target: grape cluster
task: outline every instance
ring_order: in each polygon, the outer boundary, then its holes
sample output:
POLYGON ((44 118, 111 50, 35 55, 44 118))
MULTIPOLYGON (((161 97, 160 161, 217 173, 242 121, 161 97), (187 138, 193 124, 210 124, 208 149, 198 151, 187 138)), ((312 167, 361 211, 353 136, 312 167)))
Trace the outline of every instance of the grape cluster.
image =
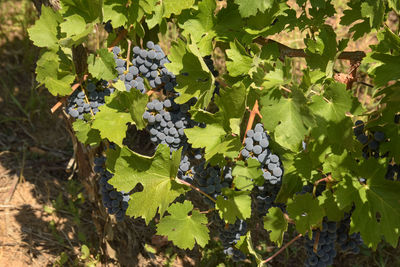
MULTIPOLYGON (((371 132, 369 138, 364 132, 364 122, 358 119, 355 123, 354 134, 356 135, 357 139, 360 143, 364 145, 362 154, 365 159, 367 159, 371 156, 375 157, 375 158, 388 156, 388 153, 383 155, 379 155, 379 147, 380 143, 385 141, 386 138, 384 133, 379 131, 371 132)), ((393 163, 388 165, 386 175, 385 173, 385 178, 389 180, 398 180, 399 176, 400 169, 400 165, 393 163)), ((396 116, 395 119, 396 122, 396 116)))
POLYGON ((350 218, 351 214, 350 213, 346 213, 344 219, 339 222, 339 226, 337 230, 337 243, 339 244, 342 251, 351 252, 357 254, 360 252, 360 246, 364 245, 363 244, 363 241, 361 237, 360 233, 354 233, 350 235, 349 236, 350 222, 350 218))
POLYGON ((218 215, 214 215, 214 219, 218 228, 218 234, 224 249, 223 251, 225 255, 232 256, 232 260, 237 262, 245 260, 246 258, 245 254, 239 250, 233 247, 239 241, 241 237, 247 233, 247 225, 245 221, 238 218, 234 224, 226 224, 218 215))
POLYGON ((305 238, 305 246, 307 253, 307 258, 305 262, 305 266, 314 266, 323 267, 328 266, 333 264, 333 261, 336 255, 335 244, 337 237, 337 223, 335 222, 327 221, 325 218, 322 224, 322 230, 313 230, 312 239, 305 238), (314 252, 314 246, 317 249, 314 252))
POLYGON ((369 158, 371 156, 377 158, 380 156, 379 151, 379 147, 381 142, 384 142, 386 138, 384 133, 379 131, 373 132, 371 132, 370 136, 366 134, 365 135, 364 126, 364 122, 360 120, 355 121, 354 135, 355 135, 357 140, 364 146, 362 150, 362 154, 365 159, 369 158))
POLYGON ((175 75, 167 70, 164 66, 165 63, 169 63, 169 61, 159 45, 155 45, 152 41, 146 43, 147 49, 142 49, 136 45, 132 50, 133 56, 128 65, 127 60, 121 57, 121 49, 117 46, 113 48, 114 57, 116 64, 116 69, 119 76, 113 81, 115 82, 119 80, 123 81, 128 92, 131 88, 135 88, 144 93, 146 92, 145 81, 146 78, 151 88, 163 88, 164 92, 172 92, 174 87, 176 84, 176 79, 175 75))
POLYGON ((94 159, 94 171, 100 175, 99 186, 100 184, 100 190, 102 197, 103 204, 107 209, 108 214, 115 214, 117 221, 121 221, 124 219, 126 211, 129 205, 128 202, 130 198, 129 194, 122 191, 118 192, 112 185, 108 183, 108 180, 112 178, 113 174, 108 171, 104 166, 106 161, 105 157, 101 156, 94 159))
POLYGON ((155 99, 147 104, 147 110, 144 112, 143 117, 148 123, 147 128, 149 130, 152 142, 156 144, 167 144, 171 149, 176 150, 187 144, 187 138, 184 132, 184 129, 193 127, 197 125, 194 121, 190 119, 190 115, 187 110, 197 101, 193 98, 186 103, 181 105, 175 103, 173 98, 168 98, 162 101, 155 99))
MULTIPOLYGON (((214 77, 215 77, 219 76, 219 72, 214 68, 214 63, 211 57, 211 55, 206 55, 208 56, 203 57, 203 59, 206 65, 214 77)), ((215 89, 214 87, 213 98, 215 94, 219 95, 220 89, 220 85, 218 81, 215 81, 214 83, 215 89)))
MULTIPOLYGON (((206 164, 205 160, 203 156, 203 152, 199 149, 188 149, 186 153, 183 154, 178 171, 177 177, 182 180, 184 180, 194 185, 198 186, 198 188, 208 195, 216 199, 219 194, 221 196, 222 188, 230 187, 232 183, 232 167, 226 166, 222 169, 218 166, 211 166, 210 164, 206 164)), ((204 196, 204 201, 209 205, 213 207, 215 203, 208 198, 204 196)))
POLYGON ((272 206, 275 199, 280 189, 283 173, 283 167, 278 156, 269 150, 269 137, 261 123, 258 123, 254 128, 247 131, 244 147, 241 152, 244 159, 253 158, 257 159, 260 162, 263 173, 264 180, 264 184, 255 189, 256 197, 256 204, 258 212, 262 215, 265 215, 272 206))
POLYGON ((95 115, 99 110, 98 108, 105 103, 104 97, 108 96, 114 92, 114 88, 108 88, 108 83, 105 81, 101 81, 97 83, 92 82, 88 82, 85 89, 81 90, 77 89, 68 97, 66 110, 68 114, 72 117, 76 119, 84 119, 84 114, 91 113, 91 112, 95 115))

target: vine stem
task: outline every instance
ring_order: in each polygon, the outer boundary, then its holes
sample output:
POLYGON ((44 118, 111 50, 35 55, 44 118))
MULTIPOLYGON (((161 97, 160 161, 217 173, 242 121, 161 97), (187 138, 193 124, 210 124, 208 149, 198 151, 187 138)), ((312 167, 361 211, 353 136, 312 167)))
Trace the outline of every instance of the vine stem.
MULTIPOLYGON (((269 43, 277 44, 281 55, 281 57, 302 57, 304 58, 309 57, 308 56, 304 50, 305 49, 297 49, 291 48, 285 45, 274 40, 262 37, 259 37, 253 41, 256 43, 262 45, 266 45, 269 43)), ((366 56, 365 52, 361 51, 343 51, 338 57, 338 59, 345 60, 349 60, 360 61, 366 56)))
POLYGON ((108 49, 108 51, 112 51, 113 47, 119 43, 126 35, 129 32, 125 29, 121 30, 121 31, 116 38, 111 44, 108 49))
POLYGON ((190 187, 191 188, 197 191, 205 196, 215 203, 216 203, 216 200, 214 198, 207 194, 197 187, 183 180, 179 179, 178 178, 179 182, 180 183, 190 187))
POLYGON ((242 143, 244 144, 246 137, 247 132, 252 128, 256 114, 261 118, 262 118, 262 116, 259 111, 259 109, 258 100, 256 100, 252 110, 250 113, 249 119, 247 124, 246 131, 245 131, 242 143))
POLYGON ((288 247, 297 240, 301 237, 302 237, 302 234, 298 234, 296 237, 291 240, 286 244, 282 247, 275 253, 270 257, 263 261, 261 262, 263 263, 267 263, 273 259, 277 256, 288 247))

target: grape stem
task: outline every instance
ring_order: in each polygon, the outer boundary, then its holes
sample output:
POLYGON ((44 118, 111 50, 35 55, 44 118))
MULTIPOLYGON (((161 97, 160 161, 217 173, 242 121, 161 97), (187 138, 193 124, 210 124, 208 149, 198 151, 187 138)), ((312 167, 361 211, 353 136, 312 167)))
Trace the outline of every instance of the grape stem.
POLYGON ((213 209, 211 209, 204 211, 200 211, 201 214, 207 214, 216 210, 214 207, 213 209))
POLYGON ((314 183, 313 190, 313 194, 314 198, 316 194, 316 189, 318 184, 325 181, 325 182, 330 183, 328 182, 332 182, 332 178, 331 175, 329 175, 326 177, 318 180, 314 183))
POLYGON ((252 110, 250 113, 249 119, 248 122, 245 133, 243 139, 242 143, 244 144, 248 130, 250 130, 253 126, 254 121, 256 114, 261 118, 262 118, 262 116, 259 111, 259 109, 258 100, 256 100, 252 110))
POLYGON ((116 46, 125 36, 128 32, 126 29, 122 29, 124 30, 121 30, 116 38, 111 44, 108 49, 109 52, 111 52, 114 46, 116 46))
POLYGON ((127 40, 128 44, 127 56, 126 61, 126 69, 127 73, 129 71, 130 59, 131 44, 132 44, 131 40, 127 39, 129 40, 127 40))
POLYGON ((267 263, 277 256, 288 247, 297 240, 301 237, 302 237, 302 234, 299 234, 295 237, 282 247, 275 253, 270 257, 263 261, 262 262, 263 264, 267 263))
MULTIPOLYGON (((90 104, 89 99, 88 99, 83 87, 82 88, 82 84, 81 83, 80 87, 82 91, 84 94, 85 99, 86 103, 90 104)), ((93 108, 90 108, 90 112, 92 116, 93 119, 95 115, 92 109, 93 108)))
POLYGON ((316 253, 317 253, 318 249, 319 240, 320 236, 320 232, 318 231, 317 231, 315 239, 313 246, 313 252, 316 253))
POLYGON ((190 187, 195 190, 202 194, 208 198, 215 203, 216 203, 216 200, 214 198, 207 194, 197 187, 183 180, 179 179, 178 178, 179 183, 183 184, 190 187))

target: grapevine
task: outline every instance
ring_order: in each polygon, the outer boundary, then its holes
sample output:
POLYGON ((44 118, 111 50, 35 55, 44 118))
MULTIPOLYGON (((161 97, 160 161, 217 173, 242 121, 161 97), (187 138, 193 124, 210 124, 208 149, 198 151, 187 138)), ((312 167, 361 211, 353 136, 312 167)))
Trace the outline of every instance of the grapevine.
MULTIPOLYGON (((140 218, 159 235, 165 236, 181 249, 205 249, 214 235, 220 242, 221 250, 231 261, 263 264, 271 261, 294 243, 302 244, 305 255, 304 266, 331 266, 339 253, 356 253, 370 248, 375 249, 383 241, 395 247, 400 236, 399 177, 400 152, 399 73, 394 71, 400 50, 400 38, 397 32, 385 24, 384 15, 372 18, 378 11, 366 1, 350 1, 341 21, 344 25, 356 24, 350 29, 352 42, 373 30, 378 32, 378 44, 371 46, 372 52, 348 51, 348 39, 337 36, 334 29, 327 21, 334 14, 335 8, 328 0, 323 7, 316 3, 300 4, 300 17, 286 1, 263 5, 256 1, 227 1, 221 6, 210 0, 179 1, 172 6, 167 0, 151 4, 145 1, 121 3, 105 1, 73 16, 80 16, 81 30, 67 23, 72 13, 79 9, 67 0, 59 11, 43 5, 41 17, 29 31, 31 40, 43 50, 37 64, 37 81, 48 89, 51 94, 62 99, 52 108, 52 112, 62 105, 77 140, 86 148, 96 149, 96 157, 92 162, 103 206, 118 223, 140 218), (254 225, 263 224, 267 234, 266 241, 280 247, 274 255, 253 249, 254 225), (301 49, 295 49, 270 38, 281 32, 291 33, 295 28, 305 33, 301 49), (87 66, 85 73, 76 73, 78 68, 69 51, 77 45, 84 45, 90 55, 81 59, 87 66), (103 29, 108 39, 101 47, 91 48, 89 40, 94 27, 103 29), (306 60, 301 74, 289 70, 298 56, 306 60), (367 104, 357 92, 366 84, 373 88, 367 104), (372 84, 359 82, 359 74, 365 70, 372 84), (348 69, 335 70, 338 61, 349 63, 348 69)), ((386 9, 399 14, 398 6, 389 1, 381 1, 386 9)))

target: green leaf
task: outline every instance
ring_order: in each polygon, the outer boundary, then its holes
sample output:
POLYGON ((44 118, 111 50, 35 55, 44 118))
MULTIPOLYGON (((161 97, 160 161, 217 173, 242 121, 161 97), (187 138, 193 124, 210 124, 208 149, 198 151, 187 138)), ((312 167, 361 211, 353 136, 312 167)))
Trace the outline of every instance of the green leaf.
POLYGON ((226 66, 228 71, 230 75, 234 77, 239 76, 250 73, 250 70, 253 66, 253 58, 249 56, 241 44, 237 42, 233 42, 235 43, 230 43, 230 49, 227 49, 226 52, 227 56, 231 60, 226 62, 226 66))
POLYGON ((274 1, 270 0, 235 0, 234 2, 239 5, 239 11, 242 17, 244 18, 252 16, 254 16, 259 12, 257 11, 263 12, 272 7, 274 1))
POLYGON ((339 221, 343 218, 344 214, 344 212, 340 209, 335 201, 335 200, 334 196, 330 190, 324 190, 322 194, 318 198, 318 200, 320 204, 320 206, 324 208, 327 217, 329 221, 339 221))
POLYGON ((128 21, 128 16, 130 9, 126 7, 126 1, 125 3, 117 0, 106 0, 104 1, 103 10, 103 21, 107 22, 107 21, 111 20, 111 22, 114 28, 119 28, 117 27, 124 26, 128 21))
POLYGON ((203 56, 208 55, 212 53, 212 41, 215 36, 215 32, 213 30, 215 20, 214 11, 216 7, 216 4, 214 0, 206 0, 198 3, 198 11, 196 15, 194 15, 181 26, 184 30, 183 34, 186 36, 190 35, 197 44, 201 53, 203 56))
POLYGON ((36 71, 37 76, 36 77, 37 81, 44 84, 52 95, 57 96, 63 96, 68 95, 72 93, 71 84, 75 80, 75 76, 70 71, 70 65, 73 63, 68 59, 69 55, 65 55, 60 49, 58 52, 51 50, 45 50, 41 55, 37 62, 36 71))
POLYGON ((325 214, 323 208, 319 206, 319 203, 317 199, 314 199, 312 195, 308 193, 301 195, 297 195, 292 199, 288 201, 287 208, 290 218, 294 219, 296 226, 296 230, 300 233, 304 235, 307 231, 311 230, 314 225, 321 221, 325 214))
POLYGON ((315 39, 305 39, 305 44, 306 42, 307 47, 305 51, 308 56, 306 60, 311 69, 320 69, 321 71, 325 71, 329 72, 328 67, 331 65, 327 64, 334 60, 337 52, 337 48, 336 35, 334 31, 331 26, 325 25, 320 29, 319 35, 315 39))
POLYGON ((237 218, 241 219, 245 219, 250 218, 251 214, 251 199, 249 191, 236 191, 229 189, 224 189, 223 192, 227 199, 222 196, 221 195, 217 197, 216 205, 219 211, 220 216, 227 222, 231 224, 234 224, 237 218))
MULTIPOLYGON (((114 177, 108 182, 118 189, 129 192, 138 183, 143 184, 143 191, 133 194, 129 202, 129 206, 127 211, 127 215, 137 217, 142 217, 148 224, 158 212, 161 215, 163 215, 170 203, 176 199, 180 195, 185 192, 185 189, 175 181, 178 162, 174 160, 181 151, 172 151, 172 160, 170 157, 170 149, 165 145, 159 145, 155 155, 151 158, 141 156, 124 148, 119 155, 110 155, 111 158, 116 158, 114 166, 114 177)), ((109 161, 106 166, 109 167, 109 161)))
POLYGON ((86 145, 94 146, 100 143, 101 139, 99 131, 91 128, 89 123, 87 123, 82 120, 76 120, 73 124, 73 128, 75 132, 75 134, 78 140, 82 143, 86 145))
POLYGON ((182 11, 182 10, 191 8, 194 4, 194 0, 163 0, 162 3, 164 7, 164 17, 168 18, 172 15, 171 14, 179 15, 182 11))
POLYGON ((111 96, 106 98, 106 104, 100 107, 99 106, 99 111, 96 115, 95 120, 92 125, 92 128, 100 131, 100 134, 103 139, 107 138, 111 142, 113 142, 122 148, 122 142, 126 135, 126 132, 128 127, 128 123, 132 122, 131 114, 121 110, 122 104, 118 103, 120 99, 116 93, 111 96))
POLYGON ((115 68, 116 67, 115 62, 113 57, 113 53, 110 52, 109 53, 107 49, 103 48, 104 49, 99 49, 97 52, 97 56, 96 56, 92 54, 88 57, 88 69, 89 71, 93 76, 94 77, 98 79, 111 80, 118 76, 117 75, 115 68))
POLYGON ((208 68, 203 59, 197 46, 193 44, 186 45, 182 40, 178 40, 178 42, 173 44, 170 55, 168 57, 171 61, 171 63, 164 64, 169 70, 178 75, 177 80, 178 85, 175 88, 181 95, 174 100, 180 104, 184 103, 195 97, 197 98, 196 106, 202 108, 207 107, 211 100, 214 90, 214 77, 208 68))
POLYGON ((323 96, 319 95, 313 96, 310 108, 315 115, 318 127, 312 129, 311 135, 316 141, 313 147, 309 149, 316 155, 323 157, 332 150, 336 154, 341 155, 344 149, 349 149, 350 151, 353 147, 353 135, 352 128, 353 124, 347 113, 358 114, 359 103, 357 99, 353 97, 343 84, 334 82, 326 88, 323 96))
POLYGON ((89 23, 92 22, 98 21, 102 14, 102 10, 103 0, 78 0, 80 1, 72 0, 62 0, 64 1, 60 1, 61 6, 60 11, 62 13, 64 17, 66 17, 70 14, 76 14, 80 16, 85 19, 85 21, 89 23))
POLYGON ((263 173, 260 167, 260 163, 255 159, 251 158, 247 160, 247 163, 243 161, 238 161, 231 174, 235 177, 234 182, 236 188, 243 191, 244 190, 250 191, 253 189, 255 181, 259 186, 264 182, 263 173))
POLYGON ((66 33, 66 37, 70 37, 82 33, 86 28, 86 22, 83 17, 80 16, 80 15, 74 14, 73 15, 66 17, 64 21, 60 24, 61 32, 66 33))
POLYGON ((207 161, 217 155, 221 154, 228 157, 233 158, 237 156, 238 152, 242 145, 238 136, 227 135, 227 134, 221 125, 214 123, 216 124, 210 124, 203 128, 197 126, 189 129, 185 129, 185 133, 188 138, 190 144, 195 148, 205 148, 205 158, 207 161), (213 139, 208 137, 213 136, 213 139))
POLYGON ((373 75, 375 84, 378 87, 382 86, 386 84, 390 81, 400 79, 400 56, 394 56, 386 54, 378 53, 372 53, 369 57, 375 62, 381 63, 376 67, 372 69, 369 73, 373 75))
POLYGON ((36 21, 35 25, 28 29, 28 31, 30 38, 36 46, 41 47, 56 48, 58 43, 58 29, 59 23, 63 20, 59 13, 54 11, 51 7, 42 6, 42 12, 40 18, 36 21))
POLYGON ((189 201, 185 201, 182 203, 176 203, 171 205, 167 211, 171 214, 168 216, 164 216, 157 225, 157 234, 164 235, 177 246, 183 249, 192 249, 196 242, 201 247, 205 247, 209 240, 209 231, 207 227, 207 218, 205 214, 201 214, 198 210, 193 210, 193 205, 189 201))
POLYGON ((264 229, 268 231, 269 233, 270 240, 278 245, 279 247, 282 246, 284 233, 287 231, 288 227, 288 223, 283 214, 283 213, 280 208, 276 207, 271 207, 273 208, 270 208, 268 213, 264 218, 264 229))
POLYGON ((374 159, 371 159, 361 164, 358 168, 364 173, 363 177, 367 179, 367 185, 360 184, 358 180, 351 177, 345 179, 336 186, 335 195, 337 203, 341 207, 348 207, 355 203, 355 208, 352 214, 351 232, 360 232, 364 242, 366 245, 375 249, 382 239, 395 247, 397 245, 400 234, 399 230, 400 226, 400 207, 398 203, 400 188, 400 184, 395 181, 391 181, 384 179, 385 168, 374 159))
POLYGON ((254 247, 252 240, 251 231, 248 231, 247 235, 246 233, 246 238, 247 246, 249 253, 255 257, 257 262, 258 266, 262 267, 262 263, 261 263, 263 260, 262 255, 260 255, 254 247))
POLYGON ((215 96, 215 102, 220 109, 216 116, 220 115, 224 118, 224 122, 229 122, 229 128, 236 134, 240 135, 240 124, 245 111, 246 100, 247 96, 247 89, 242 82, 235 84, 232 88, 228 88, 220 93, 220 96, 215 96), (232 120, 232 118, 237 118, 237 120, 232 120))
POLYGON ((49 92, 55 96, 59 95, 61 96, 68 95, 72 93, 71 85, 74 80, 75 80, 75 76, 74 75, 66 74, 65 76, 59 77, 61 76, 56 77, 52 77, 50 76, 45 78, 44 83, 47 88, 48 88, 49 92))
POLYGON ((153 161, 160 161, 164 159, 158 160, 160 156, 156 154, 153 159, 136 153, 125 147, 115 149, 107 149, 107 158, 106 167, 115 175, 110 179, 109 183, 113 185, 119 191, 130 192, 137 184, 141 182, 143 177, 142 173, 146 171, 151 168, 153 161))
POLYGON ((133 122, 134 122, 138 130, 142 130, 146 127, 146 123, 143 118, 143 114, 145 110, 146 106, 148 102, 148 97, 146 94, 142 94, 139 90, 132 90, 129 92, 130 102, 131 100, 130 108, 129 108, 133 122))
POLYGON ((308 133, 309 127, 314 126, 314 119, 306 103, 306 100, 302 92, 294 88, 292 90, 292 98, 283 98, 277 99, 272 95, 268 94, 263 97, 260 102, 262 106, 261 113, 263 117, 262 120, 266 129, 274 132, 275 139, 280 145, 296 152, 300 146, 300 144, 304 137, 308 133))

